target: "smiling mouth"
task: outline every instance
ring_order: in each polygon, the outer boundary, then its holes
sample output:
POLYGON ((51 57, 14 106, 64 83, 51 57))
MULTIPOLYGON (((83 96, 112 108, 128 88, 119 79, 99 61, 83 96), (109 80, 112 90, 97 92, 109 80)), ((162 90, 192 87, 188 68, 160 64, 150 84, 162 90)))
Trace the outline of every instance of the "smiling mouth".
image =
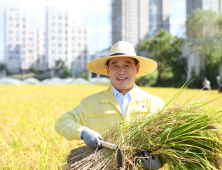
POLYGON ((117 80, 126 80, 128 78, 126 77, 118 77, 117 80))

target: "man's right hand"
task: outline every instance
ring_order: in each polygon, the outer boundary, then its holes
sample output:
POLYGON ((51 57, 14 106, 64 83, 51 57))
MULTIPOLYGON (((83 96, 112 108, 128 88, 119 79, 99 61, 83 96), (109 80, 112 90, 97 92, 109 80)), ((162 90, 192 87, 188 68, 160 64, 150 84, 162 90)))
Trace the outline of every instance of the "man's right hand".
POLYGON ((81 136, 81 137, 84 141, 86 145, 94 149, 98 148, 96 147, 101 147, 102 145, 100 141, 100 140, 104 140, 103 139, 100 134, 88 128, 87 128, 83 130, 81 136))

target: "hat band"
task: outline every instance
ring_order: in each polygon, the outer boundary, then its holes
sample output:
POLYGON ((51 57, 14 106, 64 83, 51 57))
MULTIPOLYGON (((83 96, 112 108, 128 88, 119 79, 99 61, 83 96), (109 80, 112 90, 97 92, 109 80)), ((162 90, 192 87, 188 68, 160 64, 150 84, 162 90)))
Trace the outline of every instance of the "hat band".
POLYGON ((124 53, 115 53, 109 56, 115 56, 124 55, 128 55, 132 56, 130 54, 124 53))

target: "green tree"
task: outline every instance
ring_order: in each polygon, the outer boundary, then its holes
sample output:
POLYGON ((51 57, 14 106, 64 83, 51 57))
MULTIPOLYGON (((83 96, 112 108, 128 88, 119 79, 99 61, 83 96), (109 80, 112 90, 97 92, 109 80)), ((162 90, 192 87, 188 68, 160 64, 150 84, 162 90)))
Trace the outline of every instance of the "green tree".
POLYGON ((218 60, 222 53, 221 38, 222 19, 221 18, 216 12, 210 10, 206 10, 196 9, 192 14, 187 17, 186 24, 186 29, 187 41, 190 42, 190 47, 195 50, 200 57, 201 59, 201 63, 202 67, 201 74, 202 77, 206 76, 206 67, 211 68, 209 65, 210 63, 215 64, 218 60))
POLYGON ((155 60, 158 64, 157 71, 158 69, 158 75, 156 84, 158 84, 162 82, 164 78, 164 75, 169 74, 173 75, 171 76, 174 81, 177 80, 181 80, 181 75, 185 74, 184 68, 186 63, 184 58, 182 57, 181 52, 181 47, 183 43, 183 39, 181 38, 171 36, 166 30, 163 29, 157 33, 152 37, 148 39, 144 39, 141 43, 140 42, 137 48, 138 49, 142 51, 148 51, 148 53, 147 57, 152 59, 155 60))
POLYGON ((0 70, 4 70, 6 68, 4 64, 0 64, 0 70))
POLYGON ((66 66, 64 61, 60 59, 56 61, 55 66, 55 74, 59 76, 61 78, 67 78, 71 77, 71 70, 66 66))
POLYGON ((215 59, 214 62, 220 62, 221 64, 222 60, 222 30, 221 32, 222 28, 222 15, 218 15, 216 22, 216 30, 214 38, 216 39, 216 52, 217 52, 214 58, 215 59))
POLYGON ((28 69, 32 72, 35 73, 44 73, 42 72, 44 71, 39 68, 32 66, 28 69))

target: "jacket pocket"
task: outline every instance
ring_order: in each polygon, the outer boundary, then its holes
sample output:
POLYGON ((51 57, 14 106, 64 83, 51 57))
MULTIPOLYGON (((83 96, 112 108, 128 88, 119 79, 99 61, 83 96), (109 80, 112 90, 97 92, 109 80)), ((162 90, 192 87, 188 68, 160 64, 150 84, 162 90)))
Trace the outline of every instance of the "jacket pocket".
POLYGON ((133 108, 131 112, 132 113, 148 113, 148 108, 146 107, 142 107, 136 106, 138 107, 133 108))
POLYGON ((88 115, 88 118, 92 118, 104 116, 108 115, 106 116, 110 115, 114 115, 119 113, 118 112, 114 110, 109 110, 107 111, 94 113, 96 112, 93 113, 89 113, 88 115))
POLYGON ((87 117, 87 127, 88 127, 93 130, 101 134, 102 133, 112 127, 113 127, 118 124, 119 121, 123 121, 122 120, 121 114, 115 111, 107 111, 103 113, 98 113, 94 114, 87 117))

